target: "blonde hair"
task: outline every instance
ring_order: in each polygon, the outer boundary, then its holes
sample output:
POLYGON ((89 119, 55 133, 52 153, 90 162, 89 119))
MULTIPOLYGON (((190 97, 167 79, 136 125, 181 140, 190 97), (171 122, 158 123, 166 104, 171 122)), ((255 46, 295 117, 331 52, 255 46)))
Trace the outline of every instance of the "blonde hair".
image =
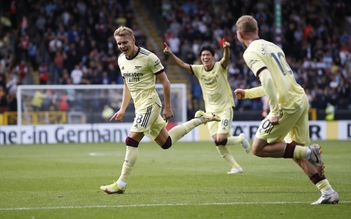
POLYGON ((114 33, 114 37, 119 36, 127 36, 134 37, 134 35, 133 30, 129 28, 124 26, 121 26, 115 30, 114 33))
POLYGON ((258 27, 257 21, 252 16, 248 15, 244 15, 239 18, 236 23, 236 29, 239 31, 246 33, 255 33, 257 31, 258 27))

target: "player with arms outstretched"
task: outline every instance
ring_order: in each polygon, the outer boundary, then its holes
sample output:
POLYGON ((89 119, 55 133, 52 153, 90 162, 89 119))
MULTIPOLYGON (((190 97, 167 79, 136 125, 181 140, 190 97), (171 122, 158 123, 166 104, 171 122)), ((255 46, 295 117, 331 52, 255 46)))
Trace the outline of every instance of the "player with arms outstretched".
POLYGON ((334 191, 324 174, 324 166, 321 155, 322 151, 320 146, 316 144, 307 147, 304 145, 310 142, 308 120, 308 111, 309 107, 308 100, 303 88, 295 81, 294 73, 286 61, 284 52, 275 44, 259 38, 257 21, 252 16, 244 15, 237 20, 236 25, 236 31, 238 40, 244 45, 246 49, 243 55, 245 62, 255 75, 261 82, 262 86, 249 89, 236 89, 234 92, 238 99, 251 98, 257 98, 266 95, 269 101, 270 112, 267 116, 261 123, 257 131, 252 147, 253 154, 260 157, 291 158, 297 163, 321 192, 321 196, 317 201, 310 203, 314 205, 323 204, 335 204, 339 202, 338 192, 334 191))
POLYGON ((207 113, 213 113, 221 118, 221 123, 211 123, 207 124, 211 136, 214 140, 217 149, 220 154, 227 162, 232 167, 228 174, 242 173, 244 171, 235 160, 227 146, 241 143, 247 153, 250 151, 250 145, 246 138, 244 133, 242 133, 238 136, 231 136, 230 132, 232 124, 234 113, 233 111, 234 103, 233 93, 228 82, 227 76, 227 72, 230 54, 229 50, 230 44, 224 40, 223 43, 223 58, 219 61, 215 62, 215 51, 211 45, 205 44, 201 46, 199 53, 202 64, 198 65, 185 63, 172 52, 166 42, 165 44, 164 53, 170 56, 173 61, 180 67, 192 75, 195 75, 198 79, 203 92, 203 97, 205 104, 205 109, 207 113))

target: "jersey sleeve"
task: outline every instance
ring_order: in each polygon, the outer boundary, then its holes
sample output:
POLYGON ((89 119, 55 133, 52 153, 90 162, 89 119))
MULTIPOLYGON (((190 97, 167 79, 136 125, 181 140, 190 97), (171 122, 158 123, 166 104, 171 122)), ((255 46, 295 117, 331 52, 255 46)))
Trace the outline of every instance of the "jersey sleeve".
POLYGON ((266 95, 264 90, 262 86, 258 86, 260 87, 250 88, 252 89, 246 89, 245 92, 245 98, 252 99, 264 96, 266 95))
POLYGON ((163 71, 164 71, 164 67, 161 62, 160 60, 155 54, 151 53, 148 58, 150 59, 148 61, 149 67, 155 75, 156 74, 157 74, 163 71))
POLYGON ((251 70, 258 79, 259 77, 259 75, 264 69, 268 69, 263 61, 262 57, 255 51, 249 50, 244 53, 244 59, 247 65, 251 70))
POLYGON ((276 90, 275 86, 269 71, 267 70, 265 70, 262 74, 260 78, 262 85, 266 93, 269 100, 270 112, 273 116, 279 116, 280 112, 279 111, 279 105, 276 90))
MULTIPOLYGON (((262 87, 265 93, 269 99, 269 103, 271 111, 272 116, 279 116, 279 107, 277 95, 275 86, 270 73, 267 68, 265 62, 264 64, 264 59, 262 56, 262 51, 257 51, 261 48, 259 47, 251 47, 254 48, 244 53, 244 59, 249 68, 250 68, 256 77, 261 81, 262 87), (260 74, 263 73, 262 75, 260 74)), ((249 91, 248 95, 252 95, 256 94, 257 96, 257 90, 255 93, 251 92, 251 94, 249 91)), ((246 92, 245 95, 246 97, 246 92)))
POLYGON ((190 65, 192 73, 192 74, 196 76, 200 74, 199 73, 203 67, 203 65, 190 65))

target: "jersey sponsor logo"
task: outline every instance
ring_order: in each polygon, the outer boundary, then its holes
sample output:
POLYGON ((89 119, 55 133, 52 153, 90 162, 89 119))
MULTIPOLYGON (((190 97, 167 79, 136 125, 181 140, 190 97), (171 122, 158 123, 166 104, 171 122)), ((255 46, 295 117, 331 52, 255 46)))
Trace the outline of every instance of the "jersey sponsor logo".
POLYGON ((137 70, 143 67, 141 66, 135 66, 135 70, 137 70))
POLYGON ((125 78, 127 82, 139 82, 141 77, 143 76, 143 73, 138 73, 134 72, 136 73, 122 73, 123 77, 124 78, 125 78))
POLYGON ((267 53, 267 44, 263 43, 262 46, 262 50, 261 48, 262 55, 266 55, 267 53))
POLYGON ((201 77, 201 80, 207 85, 209 85, 217 83, 217 79, 218 75, 215 75, 215 77, 206 78, 203 74, 201 77))
POLYGON ((250 60, 249 64, 250 68, 251 70, 252 68, 252 66, 257 62, 259 61, 257 60, 250 60))

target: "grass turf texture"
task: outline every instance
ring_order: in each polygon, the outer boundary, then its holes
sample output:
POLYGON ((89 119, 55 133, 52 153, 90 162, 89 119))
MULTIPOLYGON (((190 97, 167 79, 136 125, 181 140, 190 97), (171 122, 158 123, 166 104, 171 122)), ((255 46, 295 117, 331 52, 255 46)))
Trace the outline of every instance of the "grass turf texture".
POLYGON ((0 145, 0 218, 140 218, 249 218, 334 218, 349 218, 351 211, 351 158, 351 141, 323 141, 318 143, 323 146, 323 157, 326 167, 326 175, 334 189, 338 191, 341 200, 338 205, 327 205, 311 206, 310 202, 317 200, 320 196, 318 191, 298 166, 290 159, 259 158, 251 154, 246 154, 240 145, 232 146, 231 150, 236 160, 244 168, 244 174, 226 175, 230 168, 217 152, 213 143, 209 142, 178 143, 168 150, 163 150, 154 143, 141 143, 139 147, 139 159, 131 175, 125 195, 108 195, 99 189, 100 185, 109 184, 119 176, 125 153, 125 144, 108 143, 100 144, 17 145, 0 145))

